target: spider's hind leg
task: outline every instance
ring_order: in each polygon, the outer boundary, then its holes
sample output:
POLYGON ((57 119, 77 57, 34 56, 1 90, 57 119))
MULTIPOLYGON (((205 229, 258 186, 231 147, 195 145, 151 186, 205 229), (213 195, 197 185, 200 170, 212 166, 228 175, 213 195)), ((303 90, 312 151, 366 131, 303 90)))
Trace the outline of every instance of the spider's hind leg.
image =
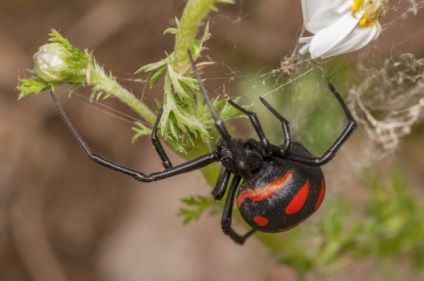
POLYGON ((225 194, 225 192, 227 189, 227 188, 231 174, 231 172, 223 167, 222 166, 218 180, 214 188, 211 193, 215 200, 221 200, 225 194))
POLYGON ((241 180, 241 177, 235 175, 232 180, 230 185, 223 212, 221 221, 221 225, 223 232, 231 238, 234 242, 238 244, 243 245, 246 239, 252 235, 256 230, 254 229, 250 230, 250 231, 243 235, 239 235, 232 227, 232 215, 233 205, 235 200, 236 192, 241 180))

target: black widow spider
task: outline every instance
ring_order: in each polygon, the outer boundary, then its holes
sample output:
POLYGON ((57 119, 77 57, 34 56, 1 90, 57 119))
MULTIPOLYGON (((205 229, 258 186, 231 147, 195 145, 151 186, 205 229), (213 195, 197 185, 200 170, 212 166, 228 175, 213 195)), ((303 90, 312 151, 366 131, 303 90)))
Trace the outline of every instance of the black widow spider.
POLYGON ((315 212, 320 206, 324 197, 325 189, 324 177, 320 166, 328 162, 333 158, 340 147, 346 142, 357 126, 355 121, 341 97, 332 84, 328 84, 329 88, 339 103, 347 119, 347 123, 340 135, 330 147, 321 157, 315 157, 300 143, 291 141, 288 121, 283 117, 267 102, 263 98, 259 99, 269 111, 281 122, 284 138, 282 145, 274 145, 269 142, 263 131, 255 113, 246 110, 230 100, 230 104, 247 115, 260 140, 250 139, 234 139, 228 132, 224 124, 213 107, 193 60, 189 51, 190 60, 201 91, 215 121, 215 125, 221 136, 217 143, 214 151, 205 155, 173 167, 157 136, 157 130, 162 112, 161 107, 151 133, 151 140, 164 166, 164 171, 149 174, 145 174, 120 165, 103 157, 93 153, 72 124, 53 92, 50 93, 62 118, 84 152, 91 160, 105 167, 122 173, 142 182, 151 182, 167 178, 199 169, 214 162, 221 162, 222 168, 215 187, 211 193, 216 200, 221 200, 228 189, 221 222, 222 231, 238 244, 243 244, 247 238, 257 230, 264 232, 279 232, 286 231, 296 226, 315 212), (232 210, 235 201, 241 215, 253 229, 241 236, 232 229, 232 210))

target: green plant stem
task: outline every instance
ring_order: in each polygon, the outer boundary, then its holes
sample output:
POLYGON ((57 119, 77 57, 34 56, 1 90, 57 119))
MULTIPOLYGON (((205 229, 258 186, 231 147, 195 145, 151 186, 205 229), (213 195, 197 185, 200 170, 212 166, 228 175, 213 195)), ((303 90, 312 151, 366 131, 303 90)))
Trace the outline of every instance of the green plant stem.
MULTIPOLYGON (((174 48, 174 67, 176 72, 183 74, 192 68, 187 54, 187 50, 192 47, 195 42, 199 26, 202 20, 213 8, 216 3, 221 2, 218 0, 189 0, 179 21, 174 48)), ((179 155, 186 159, 189 159, 203 155, 210 152, 210 147, 199 137, 191 148, 187 148, 187 154, 179 155)), ((219 172, 219 165, 215 164, 206 166, 201 170, 208 183, 212 186, 214 185, 219 172)))
POLYGON ((151 125, 155 124, 156 117, 155 113, 146 105, 138 99, 130 92, 123 87, 114 79, 105 74, 104 70, 100 67, 98 65, 94 65, 93 69, 91 72, 91 84, 93 84, 93 88, 97 91, 103 92, 111 95, 127 105, 143 118, 151 125))
POLYGON ((214 6, 220 0, 189 0, 186 6, 179 22, 178 31, 176 35, 176 40, 174 48, 175 60, 175 65, 177 72, 181 73, 185 71, 190 64, 189 59, 187 55, 187 51, 194 44, 198 30, 199 25, 201 21, 204 17, 214 6))

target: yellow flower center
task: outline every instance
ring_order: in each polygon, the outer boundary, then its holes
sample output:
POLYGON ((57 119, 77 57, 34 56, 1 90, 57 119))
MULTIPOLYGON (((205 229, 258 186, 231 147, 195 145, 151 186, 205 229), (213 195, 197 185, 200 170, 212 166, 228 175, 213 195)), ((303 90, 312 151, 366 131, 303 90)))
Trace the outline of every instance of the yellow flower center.
POLYGON ((379 24, 378 21, 380 17, 384 11, 387 5, 388 0, 353 0, 353 5, 350 10, 354 13, 359 11, 363 11, 363 14, 358 24, 363 27, 369 27, 375 24, 379 24))

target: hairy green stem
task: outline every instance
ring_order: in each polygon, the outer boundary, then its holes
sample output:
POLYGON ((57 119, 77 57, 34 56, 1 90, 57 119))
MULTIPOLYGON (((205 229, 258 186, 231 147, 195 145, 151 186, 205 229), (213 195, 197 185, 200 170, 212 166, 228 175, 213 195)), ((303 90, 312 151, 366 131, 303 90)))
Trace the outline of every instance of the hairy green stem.
MULTIPOLYGON (((174 65, 176 72, 182 74, 192 68, 186 51, 191 48, 195 42, 199 27, 201 21, 213 8, 216 3, 226 1, 218 0, 189 0, 179 21, 174 50, 174 65)), ((200 156, 210 152, 210 147, 200 138, 196 139, 194 144, 191 148, 187 148, 187 154, 181 155, 183 158, 190 159, 194 157, 200 156)), ((202 168, 202 172, 209 184, 212 186, 214 185, 219 172, 219 165, 215 164, 202 168)))
POLYGON ((201 21, 208 12, 213 8, 215 4, 222 1, 216 0, 189 0, 186 6, 179 22, 178 31, 176 35, 176 40, 174 48, 175 60, 175 65, 177 70, 182 70, 186 68, 186 66, 190 64, 189 59, 187 55, 187 50, 194 44, 198 30, 199 25, 201 21))
POLYGON ((95 91, 100 91, 109 94, 118 99, 124 103, 132 109, 138 114, 142 117, 151 125, 153 125, 156 119, 156 116, 152 110, 138 99, 130 92, 119 84, 116 80, 106 75, 103 69, 96 65, 95 65, 93 70, 91 72, 91 83, 94 84, 95 91))

